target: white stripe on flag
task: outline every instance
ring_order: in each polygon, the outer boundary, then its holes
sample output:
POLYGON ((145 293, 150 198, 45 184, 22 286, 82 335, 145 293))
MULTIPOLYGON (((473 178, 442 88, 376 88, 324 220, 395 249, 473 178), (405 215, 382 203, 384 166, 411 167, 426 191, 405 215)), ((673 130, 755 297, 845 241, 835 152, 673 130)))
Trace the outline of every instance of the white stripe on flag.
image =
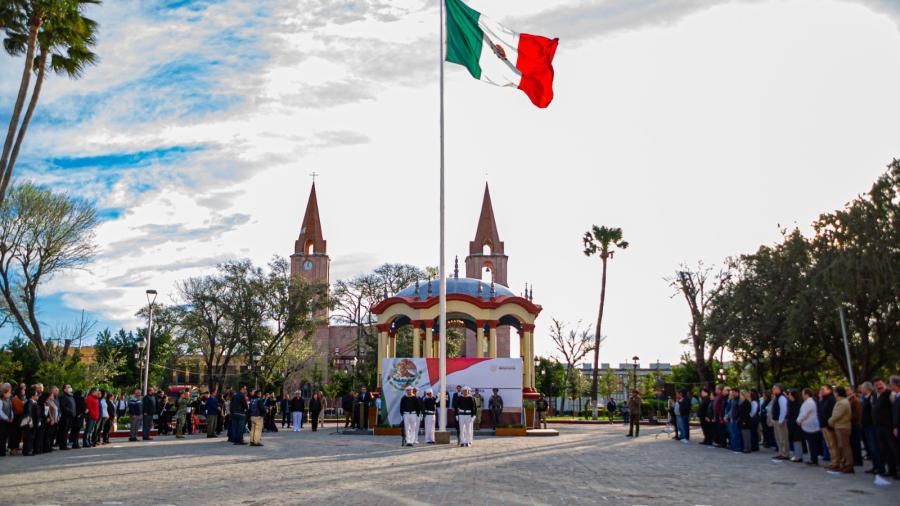
POLYGON ((518 87, 521 80, 521 73, 516 67, 518 52, 519 34, 481 15, 478 22, 479 26, 484 34, 482 51, 479 62, 481 70, 481 81, 500 86, 518 87), (501 49, 505 59, 498 55, 499 51, 495 45, 501 49))

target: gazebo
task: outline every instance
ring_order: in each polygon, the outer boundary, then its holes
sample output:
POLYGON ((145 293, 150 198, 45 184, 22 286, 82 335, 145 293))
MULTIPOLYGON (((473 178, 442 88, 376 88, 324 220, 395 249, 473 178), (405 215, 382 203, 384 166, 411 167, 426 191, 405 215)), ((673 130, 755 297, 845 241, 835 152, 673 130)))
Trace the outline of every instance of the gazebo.
MULTIPOLYGON (((542 310, 541 306, 533 303, 529 294, 520 297, 501 285, 471 278, 452 277, 447 279, 447 327, 467 329, 475 334, 475 358, 497 358, 497 328, 505 326, 512 327, 518 331, 522 364, 523 398, 533 398, 538 396, 535 389, 534 358, 534 322, 542 310)), ((439 310, 439 279, 433 279, 420 283, 419 281, 377 304, 371 311, 377 316, 378 344, 378 386, 381 387, 382 358, 396 358, 398 332, 404 325, 412 326, 413 358, 433 358, 438 356, 440 330, 438 322, 439 310)))

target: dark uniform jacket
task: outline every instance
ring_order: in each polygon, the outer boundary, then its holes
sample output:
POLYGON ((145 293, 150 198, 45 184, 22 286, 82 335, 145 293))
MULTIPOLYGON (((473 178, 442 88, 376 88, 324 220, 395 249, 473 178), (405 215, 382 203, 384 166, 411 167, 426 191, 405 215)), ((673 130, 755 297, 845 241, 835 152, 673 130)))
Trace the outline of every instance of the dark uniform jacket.
POLYGON ((436 404, 436 399, 433 397, 425 397, 422 402, 423 413, 426 415, 431 415, 435 414, 436 404))
POLYGON ((421 414, 420 404, 418 398, 414 396, 402 396, 400 404, 400 411, 401 415, 409 413, 421 414))
POLYGON ((460 394, 456 398, 456 404, 455 408, 458 415, 474 415, 475 411, 475 405, 474 398, 460 394))

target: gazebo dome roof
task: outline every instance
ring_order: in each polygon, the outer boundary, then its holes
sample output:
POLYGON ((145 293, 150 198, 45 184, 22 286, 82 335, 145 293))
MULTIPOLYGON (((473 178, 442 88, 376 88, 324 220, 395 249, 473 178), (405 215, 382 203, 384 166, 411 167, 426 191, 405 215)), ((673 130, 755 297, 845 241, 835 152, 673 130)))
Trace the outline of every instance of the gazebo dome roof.
MULTIPOLYGON (((485 299, 489 299, 491 294, 491 284, 478 279, 470 278, 461 278, 451 277, 447 279, 447 294, 462 294, 474 297, 480 297, 485 299), (481 293, 479 293, 479 285, 481 285, 481 293)), ((400 297, 424 299, 429 298, 429 287, 432 298, 439 296, 439 279, 433 279, 419 283, 418 294, 417 297, 415 284, 411 285, 397 293, 395 297, 400 297)), ((513 297, 516 295, 506 287, 495 283, 494 286, 494 297, 513 297)))

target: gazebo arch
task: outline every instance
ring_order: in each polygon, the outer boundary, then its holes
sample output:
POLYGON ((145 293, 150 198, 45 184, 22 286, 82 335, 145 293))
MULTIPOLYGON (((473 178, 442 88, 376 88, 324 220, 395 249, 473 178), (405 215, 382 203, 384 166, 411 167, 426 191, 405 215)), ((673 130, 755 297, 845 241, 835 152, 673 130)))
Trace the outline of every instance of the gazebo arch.
MULTIPOLYGON (((523 361, 523 390, 534 394, 534 323, 542 309, 528 298, 516 295, 505 287, 477 279, 455 277, 447 279, 447 305, 448 323, 453 322, 475 331, 476 358, 485 358, 485 347, 487 358, 497 358, 497 327, 507 325, 518 330, 520 341, 520 355, 523 361)), ((437 319, 439 314, 438 279, 433 279, 425 282, 423 287, 419 282, 378 303, 372 310, 378 320, 378 377, 380 383, 382 358, 396 357, 396 331, 401 325, 409 324, 413 325, 413 358, 431 358, 437 356, 437 343, 442 329, 438 328, 437 319)))

